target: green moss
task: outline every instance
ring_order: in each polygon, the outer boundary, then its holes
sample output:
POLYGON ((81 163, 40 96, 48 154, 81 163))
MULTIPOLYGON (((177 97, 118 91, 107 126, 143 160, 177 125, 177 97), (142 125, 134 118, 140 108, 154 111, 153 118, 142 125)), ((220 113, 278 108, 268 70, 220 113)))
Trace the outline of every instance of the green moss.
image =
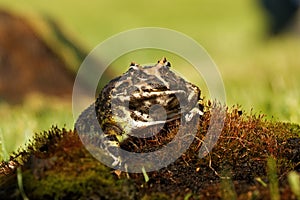
POLYGON ((147 193, 142 199, 143 200, 169 200, 170 198, 170 196, 164 193, 152 193, 148 195, 147 193))
POLYGON ((129 193, 132 189, 127 181, 114 179, 107 168, 100 165, 97 168, 83 171, 79 175, 71 172, 62 172, 58 173, 59 170, 54 170, 46 173, 46 175, 43 179, 39 180, 33 174, 28 171, 24 173, 24 178, 25 190, 29 195, 28 196, 33 199, 86 199, 94 196, 101 199, 131 199, 134 195, 129 193))
POLYGON ((10 161, 1 163, 1 172, 0 177, 3 182, 0 191, 6 192, 3 197, 12 198, 13 192, 9 193, 7 189, 14 185, 15 191, 19 191, 17 185, 10 177, 14 177, 16 173, 15 169, 21 166, 23 180, 24 190, 27 196, 31 199, 86 199, 92 197, 96 197, 102 199, 132 199, 134 192, 133 184, 127 179, 117 179, 110 168, 105 166, 95 159, 86 151, 77 135, 74 131, 61 130, 56 127, 54 127, 48 131, 38 134, 31 140, 25 148, 20 148, 19 151, 11 155, 10 161), (13 162, 15 166, 13 168, 9 163, 13 162))

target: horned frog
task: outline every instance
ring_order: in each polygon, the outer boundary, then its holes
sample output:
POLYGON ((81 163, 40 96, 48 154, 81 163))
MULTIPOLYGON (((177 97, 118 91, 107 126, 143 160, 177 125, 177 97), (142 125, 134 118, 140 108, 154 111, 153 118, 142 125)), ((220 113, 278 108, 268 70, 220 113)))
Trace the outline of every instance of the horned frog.
POLYGON ((198 116, 203 115, 203 107, 200 96, 201 92, 199 88, 193 84, 188 82, 170 70, 171 65, 165 57, 152 66, 142 66, 132 62, 127 72, 120 76, 112 80, 103 88, 95 102, 81 114, 76 122, 75 127, 80 134, 89 134, 89 132, 100 132, 94 128, 99 124, 104 137, 109 139, 109 146, 119 147, 120 145, 131 137, 150 138, 155 136, 156 132, 163 131, 168 132, 169 125, 175 122, 186 123, 198 116))

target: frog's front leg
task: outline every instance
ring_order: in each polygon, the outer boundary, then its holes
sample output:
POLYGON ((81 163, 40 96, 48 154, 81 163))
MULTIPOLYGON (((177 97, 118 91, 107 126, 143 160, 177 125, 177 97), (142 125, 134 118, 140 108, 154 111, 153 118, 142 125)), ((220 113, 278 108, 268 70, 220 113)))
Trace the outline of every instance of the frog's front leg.
POLYGON ((123 136, 125 135, 123 131, 116 125, 114 123, 106 122, 102 124, 104 134, 103 147, 105 151, 106 151, 113 160, 111 165, 114 167, 118 165, 120 166, 122 164, 122 160, 119 152, 120 146, 120 141, 121 143, 124 139, 123 136))

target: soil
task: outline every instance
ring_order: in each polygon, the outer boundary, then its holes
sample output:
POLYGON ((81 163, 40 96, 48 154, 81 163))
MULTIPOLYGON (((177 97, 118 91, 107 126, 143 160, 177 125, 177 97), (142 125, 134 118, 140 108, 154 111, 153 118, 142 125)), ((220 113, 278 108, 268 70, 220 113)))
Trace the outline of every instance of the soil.
POLYGON ((63 98, 71 96, 73 84, 75 78, 75 74, 69 70, 66 64, 43 40, 36 32, 29 22, 23 18, 9 13, 0 9, 0 99, 13 103, 21 103, 27 95, 31 93, 39 93, 51 96, 55 96, 63 98))

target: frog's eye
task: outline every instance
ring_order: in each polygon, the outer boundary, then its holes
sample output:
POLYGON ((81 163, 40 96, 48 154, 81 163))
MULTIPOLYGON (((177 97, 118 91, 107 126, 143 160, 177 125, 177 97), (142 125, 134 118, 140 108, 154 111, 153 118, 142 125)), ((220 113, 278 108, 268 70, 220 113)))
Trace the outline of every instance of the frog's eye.
POLYGON ((131 62, 129 69, 137 70, 138 68, 138 64, 134 63, 136 62, 131 62))
POLYGON ((131 62, 130 65, 130 67, 132 67, 136 65, 136 63, 135 62, 131 62))
POLYGON ((158 60, 158 63, 161 64, 165 64, 167 61, 166 57, 161 58, 163 59, 158 60))
POLYGON ((171 67, 171 63, 167 61, 165 62, 165 66, 166 66, 170 68, 171 67))
POLYGON ((165 57, 162 58, 162 59, 158 61, 159 64, 169 67, 171 67, 170 61, 169 63, 165 57))

